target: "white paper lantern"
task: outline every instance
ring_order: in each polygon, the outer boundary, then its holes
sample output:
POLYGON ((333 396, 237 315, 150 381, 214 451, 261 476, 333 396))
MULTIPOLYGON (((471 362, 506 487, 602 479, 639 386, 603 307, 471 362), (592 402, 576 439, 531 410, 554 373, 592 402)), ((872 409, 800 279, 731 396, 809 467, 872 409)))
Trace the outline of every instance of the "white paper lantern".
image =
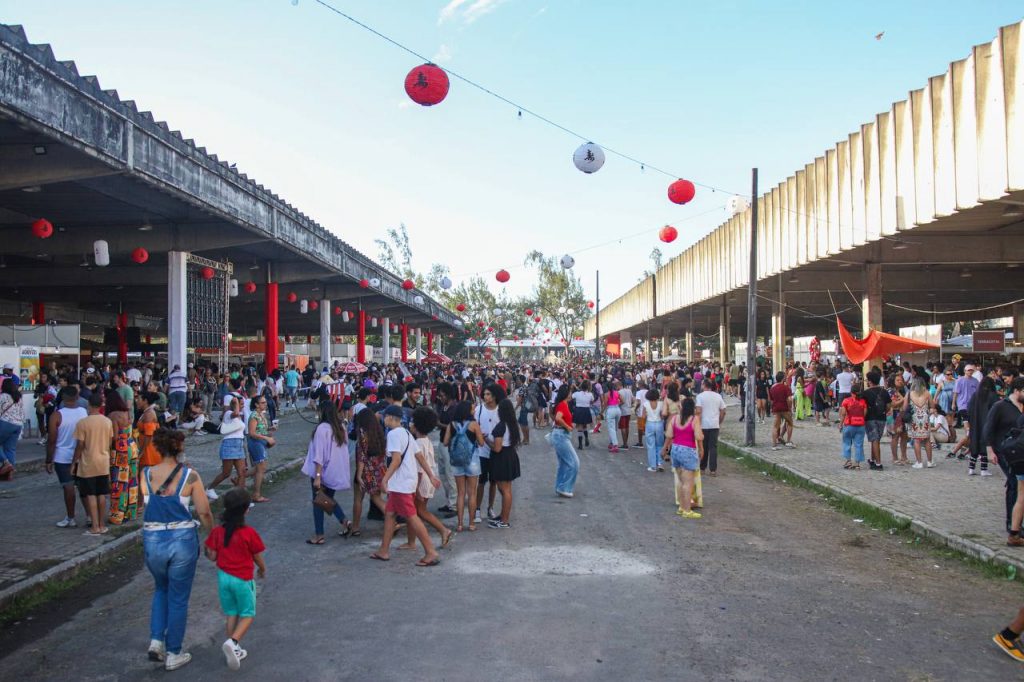
POLYGON ((300 301, 300 312, 304 314, 308 312, 308 302, 305 298, 300 301))
POLYGON ((460 327, 464 325, 464 323, 462 319, 457 318, 453 321, 455 325, 460 327))
POLYGON ((374 317, 373 317, 371 321, 371 326, 375 329, 378 325, 378 318, 374 317))
POLYGON ((449 277, 445 276, 441 280, 440 284, 442 289, 447 290, 452 289, 452 281, 449 277))
POLYGON ((736 215, 745 211, 749 206, 748 198, 738 195, 734 195, 729 198, 727 202, 727 210, 732 215, 736 215))
POLYGON ((573 156, 573 161, 577 169, 587 174, 593 173, 599 170, 603 165, 605 161, 605 155, 602 148, 598 145, 592 142, 588 142, 578 147, 573 156))
POLYGON ((93 243, 94 251, 94 260, 96 265, 102 267, 108 266, 110 262, 108 243, 104 240, 98 240, 93 243))
POLYGON ((369 281, 370 285, 374 288, 379 288, 381 284, 381 280, 378 278, 371 278, 369 281))
POLYGON ((566 310, 566 307, 564 306, 560 306, 558 309, 558 313, 561 314, 565 314, 566 310))
POLYGON ((574 259, 571 255, 567 254, 562 257, 560 262, 563 269, 571 269, 576 264, 574 259))
POLYGON ((574 309, 568 308, 570 309, 566 309, 565 314, 570 317, 572 317, 576 314, 574 309))
POLYGON ((347 323, 351 320, 350 315, 348 311, 343 311, 342 314, 342 322, 347 323))
POLYGON ((493 315, 496 317, 500 317, 503 313, 503 310, 499 308, 495 308, 493 311, 493 315))
POLYGON ((239 287, 237 279, 229 279, 229 295, 232 297, 237 297, 239 294, 239 287))

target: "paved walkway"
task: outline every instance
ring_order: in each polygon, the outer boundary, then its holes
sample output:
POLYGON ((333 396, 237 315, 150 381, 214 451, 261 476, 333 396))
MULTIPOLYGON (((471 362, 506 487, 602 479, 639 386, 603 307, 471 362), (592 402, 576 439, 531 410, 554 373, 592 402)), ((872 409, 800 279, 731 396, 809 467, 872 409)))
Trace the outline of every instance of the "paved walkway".
MULTIPOLYGON (((277 486, 272 504, 257 506, 246 520, 266 541, 267 577, 259 582, 256 621, 243 643, 249 654, 240 673, 228 672, 220 648, 224 638, 213 564, 201 558, 191 598, 185 646, 195 656, 187 668, 170 676, 145 659, 152 580, 145 568, 119 578, 120 584, 16 647, 0 647, 0 665, 9 680, 198 680, 256 679, 265 680, 510 680, 698 680, 702 682, 770 680, 1015 680, 1021 669, 988 641, 1021 602, 1019 588, 965 569, 962 563, 864 526, 828 508, 815 494, 753 474, 729 459, 720 476, 705 483, 705 517, 693 522, 674 515, 671 473, 647 473, 641 449, 609 454, 603 433, 580 453, 581 470, 574 500, 558 498, 553 491, 556 457, 537 432, 531 446, 520 450, 523 476, 515 482, 511 528, 460 532, 432 569, 413 566, 420 553, 399 550, 395 541, 387 564, 367 558, 380 542, 381 522, 363 522, 361 537, 342 539, 330 521, 325 546, 305 544, 313 529, 308 480, 300 475, 277 486)), ((338 495, 345 512, 351 511, 351 492, 338 495)))
MULTIPOLYGON (((19 471, 13 483, 0 483, 0 556, 0 590, 42 571, 115 539, 138 527, 138 522, 118 527, 111 526, 112 533, 97 538, 83 536, 86 517, 80 502, 78 508, 78 528, 64 530, 53 525, 64 516, 63 497, 54 475, 48 475, 42 467, 43 448, 34 441, 23 441, 19 446, 19 471)), ((277 437, 277 445, 271 450, 269 466, 304 455, 314 425, 294 414, 283 417, 277 437)), ((186 456, 206 482, 219 472, 219 435, 191 436, 186 442, 186 456)))
MULTIPOLYGON (((908 517, 921 530, 945 540, 951 544, 986 558, 999 558, 1024 570, 1024 550, 1006 547, 1004 525, 1004 475, 995 465, 991 477, 968 477, 966 461, 946 460, 950 445, 932 452, 936 468, 916 470, 908 466, 892 466, 888 436, 882 439, 882 471, 847 471, 842 468, 840 433, 838 429, 818 426, 811 420, 795 422, 794 448, 771 449, 771 423, 769 419, 764 425, 757 425, 755 453, 765 460, 788 468, 802 477, 811 479, 868 503, 908 517)), ((737 401, 729 400, 727 420, 721 438, 732 445, 743 446, 746 423, 738 421, 740 413, 737 401)), ((908 447, 907 459, 914 462, 913 447, 908 447)))

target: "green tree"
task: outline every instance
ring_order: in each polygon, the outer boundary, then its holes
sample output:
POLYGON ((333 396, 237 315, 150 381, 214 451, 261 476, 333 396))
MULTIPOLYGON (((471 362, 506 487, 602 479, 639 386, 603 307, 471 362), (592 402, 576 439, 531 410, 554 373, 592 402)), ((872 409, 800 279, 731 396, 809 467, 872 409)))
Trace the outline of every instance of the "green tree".
POLYGON ((555 337, 565 337, 567 345, 574 337, 582 334, 583 324, 591 315, 580 279, 571 271, 561 267, 560 259, 555 256, 546 256, 537 249, 528 254, 525 260, 526 265, 536 271, 536 279, 530 300, 534 309, 543 317, 539 327, 552 329, 555 337))

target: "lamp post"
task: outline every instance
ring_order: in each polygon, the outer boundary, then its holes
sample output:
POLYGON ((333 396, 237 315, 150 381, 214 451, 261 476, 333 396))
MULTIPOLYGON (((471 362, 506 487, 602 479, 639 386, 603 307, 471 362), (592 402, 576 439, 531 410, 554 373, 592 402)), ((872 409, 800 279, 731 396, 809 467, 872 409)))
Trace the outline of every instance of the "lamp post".
POLYGON ((753 168, 752 173, 750 247, 747 316, 747 358, 746 365, 745 446, 755 445, 756 391, 756 333, 757 311, 757 234, 758 212, 758 168, 753 168))

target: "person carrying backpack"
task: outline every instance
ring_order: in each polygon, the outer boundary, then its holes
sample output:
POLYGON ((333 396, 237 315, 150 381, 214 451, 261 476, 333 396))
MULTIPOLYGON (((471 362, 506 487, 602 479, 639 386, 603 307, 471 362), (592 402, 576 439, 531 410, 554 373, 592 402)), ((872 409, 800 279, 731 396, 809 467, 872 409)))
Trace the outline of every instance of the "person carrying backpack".
POLYGON ((455 407, 450 421, 442 437, 442 443, 448 450, 452 473, 455 477, 457 492, 456 497, 457 533, 463 530, 464 511, 468 511, 469 531, 476 531, 474 519, 477 511, 477 489, 481 468, 477 447, 486 445, 479 423, 474 419, 472 405, 469 401, 461 401, 455 407))
POLYGON ((863 387, 861 383, 857 382, 851 388, 850 396, 843 400, 840 409, 840 426, 842 433, 842 451, 845 462, 843 468, 851 470, 859 470, 864 458, 863 448, 867 410, 867 402, 862 398, 863 387), (853 460, 851 462, 851 446, 854 452, 853 460))

